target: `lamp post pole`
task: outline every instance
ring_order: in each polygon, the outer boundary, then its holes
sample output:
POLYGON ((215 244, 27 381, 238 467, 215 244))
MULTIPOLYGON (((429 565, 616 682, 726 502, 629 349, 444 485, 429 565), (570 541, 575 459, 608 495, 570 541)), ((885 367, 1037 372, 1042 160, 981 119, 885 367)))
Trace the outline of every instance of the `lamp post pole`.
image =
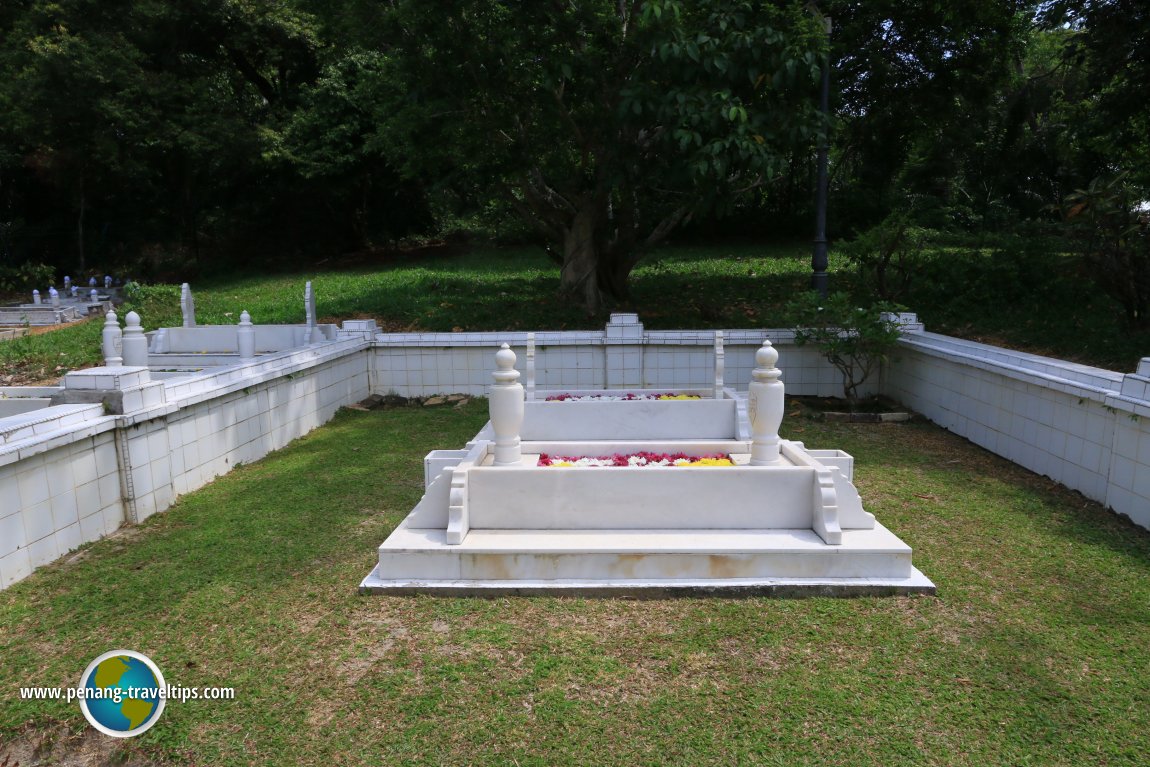
POLYGON ((823 117, 823 124, 818 145, 815 237, 813 243, 811 288, 819 293, 820 297, 826 298, 828 290, 828 263, 826 229, 828 185, 829 102, 830 70, 830 56, 829 45, 832 26, 831 18, 823 15, 828 42, 828 53, 823 65, 820 100, 820 110, 823 117))

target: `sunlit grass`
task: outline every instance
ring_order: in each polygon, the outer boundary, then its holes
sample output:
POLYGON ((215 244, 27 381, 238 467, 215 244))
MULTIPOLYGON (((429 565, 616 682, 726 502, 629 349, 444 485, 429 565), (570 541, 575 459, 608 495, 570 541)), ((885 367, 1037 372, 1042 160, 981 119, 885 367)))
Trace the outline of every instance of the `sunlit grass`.
MULTIPOLYGON (((258 324, 303 323, 305 281, 313 281, 321 322, 374 318, 385 331, 571 330, 603 328, 609 310, 636 311, 650 329, 711 328, 787 328, 795 322, 786 305, 799 293, 810 288, 810 248, 806 243, 767 246, 742 243, 676 246, 662 247, 639 265, 630 279, 630 298, 592 317, 559 295, 559 270, 539 249, 477 247, 466 252, 433 252, 345 270, 332 270, 322 264, 310 272, 222 278, 193 285, 200 324, 235 324, 245 309, 258 324)), ((1075 272, 1072 259, 1048 258, 1041 263, 1004 263, 990 251, 941 248, 934 251, 902 300, 931 330, 1122 370, 1133 370, 1140 357, 1150 354, 1150 334, 1123 331, 1113 302, 1075 272)), ((68 370, 100 363, 100 322, 89 323, 0 345, 0 375, 17 376, 21 381, 57 378, 68 370)), ((146 330, 180 324, 178 286, 148 286, 137 301, 121 308, 140 312, 146 330)), ((858 294, 860 289, 844 258, 833 250, 830 257, 832 286, 858 294)))
POLYGON ((840 447, 856 456, 856 481, 867 508, 915 549, 915 564, 939 585, 939 597, 786 600, 734 599, 629 600, 536 598, 479 599, 359 596, 354 588, 373 565, 376 547, 422 494, 421 456, 432 448, 461 446, 487 418, 478 401, 463 410, 426 408, 342 413, 329 425, 258 463, 243 466, 126 535, 92 544, 75 561, 49 566, 0 596, 0 740, 87 729, 76 705, 19 702, 16 686, 73 684, 90 659, 111 648, 137 649, 153 658, 174 685, 236 687, 235 702, 170 704, 159 723, 139 739, 107 745, 107 757, 179 764, 360 764, 855 765, 1144 764, 1150 741, 1150 534, 1053 484, 928 424, 848 425, 807 421, 792 404, 783 435, 815 447, 840 447))

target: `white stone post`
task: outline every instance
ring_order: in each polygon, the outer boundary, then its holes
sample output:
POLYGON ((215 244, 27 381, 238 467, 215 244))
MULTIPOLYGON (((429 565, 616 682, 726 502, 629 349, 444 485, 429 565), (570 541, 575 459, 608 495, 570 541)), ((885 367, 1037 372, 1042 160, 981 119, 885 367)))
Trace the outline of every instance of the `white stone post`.
POLYGON ((112 286, 112 277, 108 275, 105 275, 104 280, 104 284, 105 290, 110 290, 112 286))
POLYGON ((489 396, 489 413, 495 437, 494 466, 510 466, 519 465, 521 457, 520 437, 519 433, 524 417, 524 388, 518 381, 520 374, 514 367, 516 356, 505 342, 495 356, 498 369, 492 373, 495 382, 489 396))
POLYGON ((90 292, 90 303, 98 303, 99 301, 98 291, 93 288, 90 292))
POLYGON ((51 305, 55 308, 59 308, 61 304, 60 303, 59 292, 53 287, 49 287, 49 293, 51 305))
POLYGON ((97 285, 97 281, 95 277, 91 277, 88 284, 90 288, 95 288, 97 285))
POLYGON ((323 340, 317 328, 316 311, 316 300, 311 281, 305 282, 305 321, 307 327, 304 342, 306 344, 312 344, 317 343, 323 340))
POLYGON ((71 293, 71 296, 73 299, 78 298, 79 291, 79 287, 76 285, 72 285, 70 289, 71 293))
POLYGON ((71 278, 66 275, 63 279, 65 293, 72 292, 71 278))
POLYGON ((34 305, 41 305, 42 303, 41 295, 39 290, 34 289, 32 292, 32 301, 34 305))
POLYGON ((131 311, 126 315, 122 341, 122 362, 125 367, 148 367, 148 340, 144 334, 140 317, 135 311, 131 311))
POLYGON ((749 386, 748 397, 748 414, 752 432, 751 465, 772 465, 780 462, 780 440, 778 431, 784 414, 784 386, 780 380, 781 372, 776 366, 779 354, 766 339, 755 355, 756 366, 752 372, 752 381, 749 386))
POLYGON ((255 360, 255 332, 250 315, 245 309, 241 314, 237 330, 237 342, 239 357, 241 362, 249 362, 255 360))
POLYGON ((526 400, 531 401, 535 400, 536 377, 535 346, 535 332, 528 332, 527 336, 526 357, 526 400))
POLYGON ((180 302, 183 321, 183 327, 187 328, 196 327, 195 309, 194 300, 189 283, 183 283, 181 286, 181 297, 180 302))
POLYGON ((104 358, 105 367, 119 367, 123 365, 122 350, 123 333, 118 323, 118 317, 114 311, 109 311, 106 315, 106 319, 102 333, 102 350, 104 358))
POLYGON ((715 331, 714 338, 715 367, 714 382, 714 392, 713 397, 717 400, 723 398, 725 362, 724 340, 722 331, 715 331))

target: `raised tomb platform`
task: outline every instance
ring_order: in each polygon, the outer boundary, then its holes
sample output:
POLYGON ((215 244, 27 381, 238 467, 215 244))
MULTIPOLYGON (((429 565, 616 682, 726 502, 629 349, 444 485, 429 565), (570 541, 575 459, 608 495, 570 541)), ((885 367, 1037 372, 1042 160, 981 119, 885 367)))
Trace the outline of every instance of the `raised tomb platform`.
POLYGON ((361 584, 363 592, 460 594, 547 593, 638 595, 725 592, 850 595, 934 592, 934 584, 912 565, 912 549, 865 511, 853 483, 853 458, 839 450, 814 450, 777 436, 783 413, 783 389, 775 351, 767 341, 757 353, 753 379, 745 396, 722 385, 721 337, 717 342, 715 387, 676 394, 690 399, 648 399, 657 392, 565 391, 558 402, 534 390, 530 339, 527 388, 520 384, 515 355, 505 346, 496 356, 495 384, 490 391, 491 420, 463 450, 433 451, 425 461, 426 495, 379 548, 378 564, 361 584), (674 453, 683 465, 557 466, 545 457, 629 456, 674 453), (705 456, 729 456, 729 465, 689 465, 705 456))

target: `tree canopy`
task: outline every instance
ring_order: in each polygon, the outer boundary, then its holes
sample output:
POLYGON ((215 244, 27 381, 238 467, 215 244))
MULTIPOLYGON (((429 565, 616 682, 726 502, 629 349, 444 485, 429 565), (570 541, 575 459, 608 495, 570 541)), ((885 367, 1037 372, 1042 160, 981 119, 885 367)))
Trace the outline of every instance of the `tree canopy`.
POLYGON ((722 208, 733 195, 753 189, 776 175, 789 150, 810 143, 817 125, 810 94, 818 73, 821 38, 813 19, 801 6, 727 0, 698 6, 671 0, 636 2, 539 3, 413 0, 397 2, 388 29, 388 78, 394 90, 380 118, 385 143, 400 150, 405 171, 502 197, 536 228, 561 266, 561 287, 594 311, 603 296, 624 297, 627 277, 644 251, 690 217, 722 208))
POLYGON ((562 289, 591 310, 626 296, 628 276, 649 248, 678 229, 749 232, 764 238, 810 231, 816 137, 827 130, 831 138, 832 236, 852 236, 897 213, 922 226, 978 233, 1061 216, 1065 201, 1097 180, 1121 176, 1131 201, 1150 198, 1150 10, 1136 0, 982 0, 964 4, 851 1, 647 0, 524 3, 513 0, 208 0, 191 4, 141 0, 12 0, 0 11, 0 268, 32 260, 64 269, 127 268, 142 274, 181 276, 234 263, 237 253, 273 261, 313 259, 440 231, 456 217, 516 214, 561 268, 562 289), (820 65, 832 62, 832 120, 824 121, 816 109, 820 65), (824 14, 834 19, 829 44, 821 22, 824 14))

